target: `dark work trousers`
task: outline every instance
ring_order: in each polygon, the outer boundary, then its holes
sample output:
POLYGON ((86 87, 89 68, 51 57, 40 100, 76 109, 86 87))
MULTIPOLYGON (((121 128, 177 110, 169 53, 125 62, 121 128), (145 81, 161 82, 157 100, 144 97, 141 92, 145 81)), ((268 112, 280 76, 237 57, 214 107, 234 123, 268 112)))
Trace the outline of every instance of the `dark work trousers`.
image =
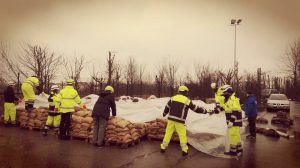
POLYGON ((68 112, 66 113, 61 113, 61 121, 59 131, 60 131, 59 135, 63 137, 66 137, 70 135, 69 133, 71 122, 71 120, 72 112, 68 112))
POLYGON ((98 116, 94 116, 93 118, 94 122, 93 136, 93 140, 92 143, 96 145, 102 145, 103 143, 104 138, 105 134, 106 124, 107 126, 107 120, 103 118, 98 116))
POLYGON ((248 117, 249 128, 250 134, 251 136, 256 137, 256 117, 248 117))

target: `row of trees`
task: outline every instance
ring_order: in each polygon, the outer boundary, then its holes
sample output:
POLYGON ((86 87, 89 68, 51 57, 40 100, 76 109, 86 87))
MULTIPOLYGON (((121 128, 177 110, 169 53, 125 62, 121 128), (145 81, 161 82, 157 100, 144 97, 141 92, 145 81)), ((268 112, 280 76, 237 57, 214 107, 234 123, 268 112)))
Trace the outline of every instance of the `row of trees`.
MULTIPOLYGON (((82 56, 68 59, 49 51, 48 47, 43 47, 38 45, 24 44, 22 45, 23 54, 19 55, 12 55, 7 44, 0 43, 1 62, 5 68, 1 74, 0 79, 0 83, 7 79, 17 82, 31 75, 35 75, 39 77, 41 81, 41 85, 47 93, 50 87, 58 78, 57 74, 61 74, 65 79, 70 78, 74 79, 76 88, 83 94, 98 93, 107 85, 114 85, 116 95, 145 96, 154 94, 159 97, 166 96, 170 96, 174 94, 178 85, 185 84, 193 91, 189 95, 194 98, 198 97, 202 99, 213 96, 213 92, 210 88, 210 84, 213 82, 220 84, 233 84, 234 73, 232 69, 224 70, 211 68, 209 65, 194 64, 194 73, 188 73, 183 76, 178 74, 179 64, 171 61, 163 63, 157 67, 155 71, 148 72, 145 65, 139 64, 134 57, 129 57, 127 61, 120 65, 117 59, 116 52, 109 51, 107 56, 105 65, 93 65, 92 72, 90 72, 90 81, 81 82, 81 77, 82 71, 86 68, 87 62, 86 57, 82 56), (103 66, 105 70, 101 71, 95 69, 102 69, 98 66, 103 66)), ((265 73, 258 69, 257 73, 246 73, 238 77, 239 90, 237 94, 242 98, 246 90, 251 90, 259 96, 263 88, 275 88, 279 90, 285 91, 293 98, 297 98, 298 94, 295 90, 299 91, 300 63, 300 42, 296 40, 290 47, 284 58, 285 70, 290 76, 285 78, 271 77, 265 73)))

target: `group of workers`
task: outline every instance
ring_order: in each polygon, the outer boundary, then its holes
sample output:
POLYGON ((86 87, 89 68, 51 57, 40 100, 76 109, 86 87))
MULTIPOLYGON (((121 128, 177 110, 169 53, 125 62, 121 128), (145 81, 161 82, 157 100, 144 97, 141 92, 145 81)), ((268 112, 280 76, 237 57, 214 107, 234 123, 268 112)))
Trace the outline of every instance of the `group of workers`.
MULTIPOLYGON (((188 110, 190 109, 197 113, 208 114, 216 114, 224 112, 226 119, 227 131, 224 155, 235 156, 242 156, 243 150, 241 142, 240 127, 242 127, 242 111, 239 98, 236 97, 233 88, 229 85, 218 86, 216 83, 212 83, 210 88, 214 89, 216 105, 214 109, 212 110, 197 106, 188 97, 189 89, 185 86, 180 86, 178 89, 178 93, 169 100, 163 112, 164 117, 168 115, 167 125, 164 138, 160 146, 161 153, 165 153, 174 131, 176 131, 179 137, 183 157, 184 156, 188 155, 188 149, 186 133, 186 127, 185 122, 188 114, 188 110)), ((77 91, 73 88, 74 80, 71 79, 66 81, 66 85, 61 91, 58 85, 51 86, 51 91, 48 99, 49 105, 49 111, 47 120, 44 128, 43 135, 47 136, 49 128, 53 128, 58 134, 58 138, 64 140, 70 139, 70 129, 72 114, 77 103, 81 108, 86 109, 86 105, 82 103, 77 91)), ((114 90, 112 86, 106 86, 104 92, 100 93, 99 97, 93 109, 92 114, 94 125, 94 130, 92 144, 98 147, 103 146, 104 135, 107 122, 110 116, 110 112, 112 112, 112 116, 116 116, 116 107, 114 95, 114 90)), ((25 102, 25 109, 29 112, 34 109, 34 102, 36 99, 36 95, 34 90, 41 91, 39 84, 39 80, 36 76, 32 76, 23 81, 21 88, 25 102)), ((4 123, 7 124, 11 119, 11 124, 16 124, 16 113, 15 102, 20 100, 15 95, 13 89, 13 83, 10 83, 4 94, 5 104, 4 123)))

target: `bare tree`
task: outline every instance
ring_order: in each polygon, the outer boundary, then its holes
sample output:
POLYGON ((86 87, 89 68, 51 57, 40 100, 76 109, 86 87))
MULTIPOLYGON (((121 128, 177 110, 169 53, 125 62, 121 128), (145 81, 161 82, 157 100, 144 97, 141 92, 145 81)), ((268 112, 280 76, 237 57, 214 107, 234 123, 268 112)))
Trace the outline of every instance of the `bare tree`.
POLYGON ((226 72, 225 73, 220 71, 218 72, 221 77, 222 83, 229 84, 231 84, 229 85, 233 84, 234 80, 233 82, 234 76, 234 71, 231 69, 230 69, 226 72))
POLYGON ((298 78, 300 71, 300 39, 297 40, 290 44, 286 53, 286 55, 285 55, 281 58, 281 62, 283 62, 284 66, 284 70, 292 77, 293 81, 294 88, 296 85, 297 87, 298 78))
POLYGON ((91 84, 91 89, 94 93, 98 93, 102 90, 104 83, 106 79, 105 80, 105 75, 99 72, 96 72, 94 65, 93 66, 93 70, 91 74, 91 76, 92 80, 90 86, 91 84))
POLYGON ((167 69, 167 73, 166 78, 167 76, 167 81, 169 89, 170 92, 168 93, 172 96, 174 93, 176 78, 175 80, 175 75, 178 69, 178 65, 177 67, 176 63, 173 62, 172 64, 171 61, 168 65, 167 69))
POLYGON ((75 88, 78 89, 78 83, 80 79, 80 75, 84 67, 85 61, 84 56, 80 56, 82 57, 76 57, 72 59, 67 60, 66 58, 64 61, 64 65, 67 75, 67 77, 74 80, 75 84, 75 88))
POLYGON ((26 77, 28 76, 26 72, 27 71, 24 71, 19 63, 18 58, 19 57, 10 55, 9 50, 9 46, 7 43, 1 42, 0 43, 0 49, 1 59, 1 63, 3 63, 3 70, 6 69, 8 70, 1 73, 4 74, 11 80, 15 81, 19 80, 18 79, 19 74, 20 74, 26 77))
POLYGON ((155 76, 156 84, 158 95, 158 97, 161 97, 162 92, 164 83, 165 83, 166 77, 167 67, 164 63, 163 65, 159 66, 158 70, 158 74, 155 76))
POLYGON ((119 91, 121 79, 122 71, 122 66, 120 64, 116 64, 115 67, 115 75, 114 79, 115 93, 117 95, 119 95, 119 91))
POLYGON ((143 92, 143 81, 144 83, 143 78, 145 70, 145 65, 139 65, 138 72, 138 76, 139 90, 139 95, 142 96, 143 92))
POLYGON ((112 80, 113 74, 115 70, 114 64, 115 54, 112 54, 112 53, 110 50, 109 53, 107 60, 107 70, 108 78, 107 85, 111 85, 112 84, 112 80))
POLYGON ((134 88, 135 83, 137 78, 137 65, 135 59, 133 57, 129 57, 129 59, 126 66, 126 87, 127 85, 126 90, 126 94, 129 95, 133 96, 134 88))
POLYGON ((40 80, 40 86, 41 86, 43 90, 45 90, 49 91, 50 89, 50 82, 54 79, 55 79, 58 68, 61 63, 61 57, 54 54, 54 52, 50 53, 48 52, 48 48, 44 47, 44 48, 38 45, 33 45, 26 43, 23 47, 25 54, 21 57, 20 58, 19 56, 20 62, 24 67, 26 69, 33 74, 37 76, 40 80))

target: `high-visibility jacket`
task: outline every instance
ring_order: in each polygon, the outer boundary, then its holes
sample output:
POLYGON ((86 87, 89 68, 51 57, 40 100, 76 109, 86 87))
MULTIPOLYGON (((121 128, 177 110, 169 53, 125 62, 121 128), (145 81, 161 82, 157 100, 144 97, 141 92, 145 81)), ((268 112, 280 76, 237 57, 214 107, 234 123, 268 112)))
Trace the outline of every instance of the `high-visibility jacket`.
POLYGON ((59 115, 58 110, 57 112, 53 110, 55 110, 55 108, 59 109, 60 104, 58 94, 57 94, 53 92, 51 92, 49 98, 48 97, 49 109, 49 114, 50 116, 54 116, 59 115))
POLYGON ((233 126, 237 126, 241 127, 242 125, 242 112, 240 104, 240 102, 239 98, 236 97, 234 93, 228 98, 228 100, 224 102, 224 106, 226 117, 226 119, 227 123, 232 122, 233 124, 233 126))
POLYGON ((164 111, 164 115, 169 114, 168 119, 171 120, 182 123, 185 123, 186 118, 188 113, 188 109, 190 109, 198 113, 203 113, 203 114, 207 113, 207 110, 201 107, 199 107, 193 104, 191 100, 187 97, 181 94, 178 94, 172 97, 171 98, 167 104, 164 111))
POLYGON ((74 86, 65 86, 60 92, 58 95, 58 103, 60 103, 59 110, 62 113, 74 112, 75 111, 74 108, 76 102, 81 107, 83 107, 83 105, 77 91, 72 87, 74 86))
POLYGON ((222 92, 223 94, 221 87, 218 87, 215 93, 215 98, 216 104, 222 106, 220 105, 224 104, 224 96, 222 96, 222 92))
POLYGON ((39 79, 36 77, 28 77, 28 78, 24 80, 21 87, 22 91, 25 101, 27 101, 34 102, 34 101, 36 98, 34 91, 34 88, 38 86, 39 84, 39 79))

